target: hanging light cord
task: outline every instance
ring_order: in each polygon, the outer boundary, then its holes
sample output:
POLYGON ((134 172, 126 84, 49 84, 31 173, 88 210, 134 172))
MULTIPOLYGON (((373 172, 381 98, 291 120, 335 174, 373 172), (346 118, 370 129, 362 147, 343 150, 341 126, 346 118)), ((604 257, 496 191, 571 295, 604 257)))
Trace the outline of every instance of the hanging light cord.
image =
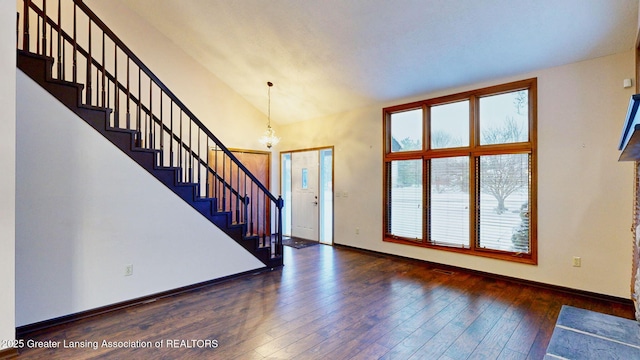
POLYGON ((268 88, 268 127, 271 128, 270 125, 270 108, 271 102, 270 91, 273 84, 272 82, 267 82, 268 88))
POLYGON ((270 149, 272 146, 277 144, 281 140, 275 135, 275 131, 271 127, 270 123, 271 103, 271 88, 274 84, 271 82, 267 82, 268 88, 268 119, 267 128, 264 134, 259 140, 265 146, 270 149))

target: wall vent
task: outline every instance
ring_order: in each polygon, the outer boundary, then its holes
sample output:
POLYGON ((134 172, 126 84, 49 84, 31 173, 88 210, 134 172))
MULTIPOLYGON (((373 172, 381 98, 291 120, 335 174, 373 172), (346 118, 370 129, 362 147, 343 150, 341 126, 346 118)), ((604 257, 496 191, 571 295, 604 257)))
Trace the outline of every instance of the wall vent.
POLYGON ((455 272, 447 270, 441 269, 434 269, 431 271, 447 275, 454 275, 455 273, 455 272))

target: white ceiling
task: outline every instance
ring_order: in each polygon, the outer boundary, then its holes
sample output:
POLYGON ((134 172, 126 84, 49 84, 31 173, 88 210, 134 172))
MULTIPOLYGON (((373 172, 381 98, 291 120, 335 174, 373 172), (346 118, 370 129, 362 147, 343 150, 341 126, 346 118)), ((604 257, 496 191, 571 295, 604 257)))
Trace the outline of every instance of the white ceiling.
POLYGON ((593 58, 629 50, 634 47, 638 20, 638 0, 310 0, 120 0, 143 17, 261 111, 267 112, 267 81, 272 81, 272 121, 282 124, 326 116, 378 103, 593 58))

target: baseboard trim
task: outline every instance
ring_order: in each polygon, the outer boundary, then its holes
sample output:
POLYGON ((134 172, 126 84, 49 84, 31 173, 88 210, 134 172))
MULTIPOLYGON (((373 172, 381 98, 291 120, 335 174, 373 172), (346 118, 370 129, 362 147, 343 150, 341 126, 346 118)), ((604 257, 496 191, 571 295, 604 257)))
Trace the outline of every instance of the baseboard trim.
POLYGON ((6 349, 0 350, 0 360, 5 360, 14 359, 18 358, 19 353, 17 349, 13 348, 10 348, 6 349))
MULTIPOLYGON (((16 338, 23 339, 32 334, 38 331, 48 329, 52 327, 88 318, 105 314, 123 309, 146 304, 165 298, 175 296, 189 292, 203 289, 227 281, 244 277, 255 275, 274 270, 278 268, 264 267, 203 282, 174 289, 146 296, 101 307, 35 323, 22 326, 16 328, 16 338)), ((0 355, 0 360, 4 359, 0 355)))
POLYGON ((490 278, 512 282, 534 287, 547 289, 584 297, 618 303, 627 306, 634 306, 633 301, 629 299, 603 294, 549 284, 523 279, 502 275, 450 265, 443 264, 435 262, 413 258, 355 247, 348 245, 334 243, 335 247, 366 253, 389 258, 394 258, 418 262, 439 269, 458 272, 465 272, 490 278))

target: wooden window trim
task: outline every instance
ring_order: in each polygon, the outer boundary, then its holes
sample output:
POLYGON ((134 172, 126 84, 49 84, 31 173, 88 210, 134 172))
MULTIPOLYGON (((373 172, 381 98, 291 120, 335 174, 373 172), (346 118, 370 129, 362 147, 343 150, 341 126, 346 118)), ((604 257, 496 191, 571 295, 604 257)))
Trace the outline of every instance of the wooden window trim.
MULTIPOLYGON (((538 265, 537 220, 537 78, 527 79, 435 98, 383 108, 383 139, 384 145, 383 162, 383 241, 491 258, 529 264, 538 265), (430 159, 459 156, 469 157, 470 174, 469 185, 470 196, 478 196, 475 166, 480 156, 502 154, 530 154, 530 202, 529 207, 530 235, 530 250, 528 254, 481 248, 476 245, 478 223, 470 220, 470 238, 469 247, 460 247, 440 245, 429 242, 427 235, 429 228, 426 213, 429 202, 429 187, 426 162, 430 159), (423 235, 420 241, 396 236, 386 233, 389 222, 388 191, 389 182, 387 169, 391 161, 417 159, 423 160, 423 235), (482 97, 490 96, 513 92, 519 90, 529 90, 529 96, 529 141, 519 143, 480 145, 479 122, 479 111, 477 104, 482 97), (440 149, 431 149, 429 126, 430 106, 442 105, 469 99, 470 113, 469 146, 440 149), (390 119, 392 113, 417 109, 423 108, 423 149, 415 151, 391 152, 391 136, 390 119)), ((470 201, 470 218, 476 219, 478 212, 477 206, 478 200, 470 201)))

